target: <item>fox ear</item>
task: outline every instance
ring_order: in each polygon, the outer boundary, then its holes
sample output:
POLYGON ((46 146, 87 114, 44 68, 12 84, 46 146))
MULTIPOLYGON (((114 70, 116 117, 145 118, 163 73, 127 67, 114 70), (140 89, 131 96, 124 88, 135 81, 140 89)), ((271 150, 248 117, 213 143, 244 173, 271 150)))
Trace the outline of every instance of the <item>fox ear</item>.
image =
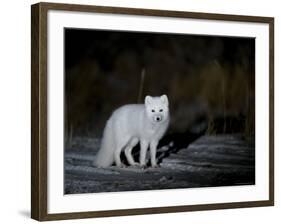
POLYGON ((151 96, 146 96, 145 99, 145 104, 147 105, 151 104, 152 98, 151 96))
POLYGON ((167 95, 162 95, 160 98, 162 102, 163 103, 167 105, 168 105, 168 99, 167 95))

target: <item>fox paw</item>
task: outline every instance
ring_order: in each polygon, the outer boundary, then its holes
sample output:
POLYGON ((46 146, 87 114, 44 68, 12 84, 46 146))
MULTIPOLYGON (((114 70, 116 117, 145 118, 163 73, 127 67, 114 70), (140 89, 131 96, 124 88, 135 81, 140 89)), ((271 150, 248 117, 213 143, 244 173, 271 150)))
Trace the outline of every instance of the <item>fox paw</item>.
POLYGON ((145 164, 141 164, 138 166, 142 169, 148 168, 147 167, 147 165, 145 164))
POLYGON ((136 162, 135 162, 131 164, 130 165, 130 166, 135 167, 140 167, 140 164, 136 162))
POLYGON ((153 168, 160 168, 160 164, 154 164, 150 166, 153 168))
POLYGON ((122 163, 115 165, 119 168, 126 168, 126 165, 122 163))

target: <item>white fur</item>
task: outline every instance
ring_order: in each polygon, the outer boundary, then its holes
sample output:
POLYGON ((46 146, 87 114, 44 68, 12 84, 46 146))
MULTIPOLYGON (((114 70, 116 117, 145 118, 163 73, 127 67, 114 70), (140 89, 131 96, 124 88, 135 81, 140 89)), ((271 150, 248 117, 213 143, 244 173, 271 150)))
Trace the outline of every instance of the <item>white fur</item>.
POLYGON ((152 167, 157 166, 156 159, 156 151, 158 143, 165 133, 169 124, 169 114, 168 99, 166 95, 158 97, 145 96, 145 104, 132 104, 123 106, 115 110, 107 122, 104 131, 100 150, 99 151, 93 164, 98 167, 108 167, 115 163, 119 167, 123 166, 120 159, 121 151, 124 149, 127 160, 130 165, 139 165, 134 160, 131 152, 134 146, 139 142, 141 147, 140 156, 140 166, 146 166, 146 161, 145 161, 147 149, 150 148, 150 158, 152 167))

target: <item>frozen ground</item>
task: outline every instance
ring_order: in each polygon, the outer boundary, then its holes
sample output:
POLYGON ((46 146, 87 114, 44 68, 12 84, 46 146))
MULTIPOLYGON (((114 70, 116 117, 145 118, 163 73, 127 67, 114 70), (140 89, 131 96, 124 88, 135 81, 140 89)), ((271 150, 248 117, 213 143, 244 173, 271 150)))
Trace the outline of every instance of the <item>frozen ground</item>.
POLYGON ((104 169, 96 168, 91 165, 100 143, 98 139, 82 138, 75 138, 71 147, 65 150, 65 194, 80 193, 103 192, 126 191, 139 190, 162 189, 202 187, 227 186, 232 185, 247 185, 255 183, 255 156, 254 143, 251 144, 239 135, 218 135, 214 136, 202 136, 194 141, 187 144, 178 144, 177 148, 177 142, 169 141, 159 149, 158 156, 161 163, 159 168, 149 168, 143 169, 132 167, 122 168, 118 168, 114 166, 104 169))

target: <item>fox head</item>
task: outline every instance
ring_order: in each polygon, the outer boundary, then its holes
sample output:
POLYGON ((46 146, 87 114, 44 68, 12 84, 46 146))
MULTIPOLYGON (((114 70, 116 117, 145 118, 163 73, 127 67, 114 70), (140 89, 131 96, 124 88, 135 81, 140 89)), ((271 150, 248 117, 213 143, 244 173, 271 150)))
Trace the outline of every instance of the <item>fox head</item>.
POLYGON ((146 113, 148 117, 152 122, 158 123, 165 122, 168 118, 169 120, 169 106, 168 97, 165 95, 163 95, 159 97, 155 97, 147 96, 145 98, 145 105, 146 113))

